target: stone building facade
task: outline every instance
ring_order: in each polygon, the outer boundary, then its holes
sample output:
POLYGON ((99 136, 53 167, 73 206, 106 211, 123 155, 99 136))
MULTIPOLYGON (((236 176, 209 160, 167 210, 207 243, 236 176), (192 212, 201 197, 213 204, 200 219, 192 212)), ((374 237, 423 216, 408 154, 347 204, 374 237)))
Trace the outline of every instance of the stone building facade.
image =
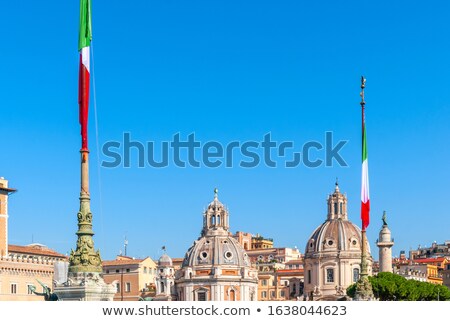
POLYGON ((115 301, 134 301, 143 300, 155 296, 156 292, 155 284, 155 280, 157 273, 157 267, 155 262, 149 257, 143 259, 139 259, 126 256, 118 255, 115 260, 103 261, 103 277, 106 283, 113 283, 116 287, 116 292, 113 299, 115 301))
POLYGON ((9 244, 8 239, 8 204, 9 196, 17 190, 8 187, 8 181, 2 177, 0 179, 0 301, 43 301, 45 297, 34 295, 29 287, 34 287, 37 292, 43 292, 40 282, 51 289, 53 286, 53 281, 55 270, 55 265, 59 262, 68 262, 66 256, 48 248, 44 245, 40 244, 31 244, 26 246, 9 244))

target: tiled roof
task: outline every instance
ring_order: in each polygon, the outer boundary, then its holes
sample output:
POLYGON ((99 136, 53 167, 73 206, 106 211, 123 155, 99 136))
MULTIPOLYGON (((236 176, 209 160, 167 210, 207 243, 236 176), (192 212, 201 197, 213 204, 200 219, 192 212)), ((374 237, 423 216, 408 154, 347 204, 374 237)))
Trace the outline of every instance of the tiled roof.
POLYGON ((417 259, 413 260, 414 262, 419 263, 423 263, 438 262, 442 262, 447 258, 441 257, 437 257, 439 258, 431 258, 417 259))
POLYGON ((276 271, 278 272, 276 273, 281 274, 287 274, 296 273, 296 274, 300 273, 304 273, 304 269, 281 269, 276 271))
POLYGON ((303 263, 303 259, 294 259, 296 260, 292 260, 285 262, 286 265, 293 264, 299 264, 297 263, 301 264, 303 263))
POLYGON ((102 264, 104 266, 115 266, 130 265, 139 264, 145 260, 146 259, 125 259, 127 260, 121 259, 115 260, 103 261, 102 264))
POLYGON ((42 245, 34 244, 29 245, 25 246, 17 245, 10 245, 12 244, 8 245, 8 252, 11 253, 23 254, 36 255, 54 257, 67 259, 67 256, 66 256, 46 247, 42 245))

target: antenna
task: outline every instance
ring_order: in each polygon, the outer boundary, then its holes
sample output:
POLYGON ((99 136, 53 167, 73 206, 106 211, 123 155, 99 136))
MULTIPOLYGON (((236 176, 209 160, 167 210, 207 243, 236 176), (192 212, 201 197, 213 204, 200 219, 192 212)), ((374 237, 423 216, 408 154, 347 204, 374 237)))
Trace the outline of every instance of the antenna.
POLYGON ((127 256, 127 251, 128 241, 126 236, 125 235, 124 244, 124 256, 127 256))

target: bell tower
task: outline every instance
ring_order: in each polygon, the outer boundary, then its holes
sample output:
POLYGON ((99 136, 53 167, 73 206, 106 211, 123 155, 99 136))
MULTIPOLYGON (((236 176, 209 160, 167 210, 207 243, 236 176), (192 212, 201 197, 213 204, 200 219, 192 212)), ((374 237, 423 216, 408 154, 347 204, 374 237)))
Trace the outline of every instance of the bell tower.
POLYGON ((347 199, 346 195, 342 194, 339 189, 338 181, 336 180, 334 192, 328 196, 327 202, 328 204, 328 211, 327 220, 333 220, 337 219, 348 220, 347 205, 347 199))

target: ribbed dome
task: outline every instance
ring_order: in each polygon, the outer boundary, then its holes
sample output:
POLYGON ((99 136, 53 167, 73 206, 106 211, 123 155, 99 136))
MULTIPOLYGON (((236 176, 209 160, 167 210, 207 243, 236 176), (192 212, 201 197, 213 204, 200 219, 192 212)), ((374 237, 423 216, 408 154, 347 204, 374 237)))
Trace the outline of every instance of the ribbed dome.
POLYGON ((205 236, 198 239, 186 253, 182 266, 184 267, 188 266, 192 267, 197 266, 216 266, 221 265, 250 266, 250 262, 247 254, 240 244, 231 236, 225 235, 216 235, 214 236, 205 236))
MULTIPOLYGON (((348 251, 360 255, 361 251, 361 232, 360 228, 348 220, 347 205, 347 199, 346 195, 340 192, 338 183, 336 181, 334 192, 328 196, 327 203, 328 212, 326 221, 315 229, 307 242, 305 252, 305 257, 312 257, 312 255, 321 255, 325 253, 336 255, 337 252, 344 251, 348 251)), ((368 253, 370 253, 370 248, 368 242, 366 242, 368 253)))
MULTIPOLYGON (((361 253, 361 231, 359 227, 347 220, 337 219, 327 220, 314 231, 308 240, 305 251, 305 255, 311 255, 324 252, 349 251, 353 251, 359 254, 361 253)), ((367 243, 368 248, 367 249, 370 254, 370 247, 367 243)))
POLYGON ((159 266, 170 266, 174 265, 172 263, 172 259, 165 253, 159 258, 159 266))

